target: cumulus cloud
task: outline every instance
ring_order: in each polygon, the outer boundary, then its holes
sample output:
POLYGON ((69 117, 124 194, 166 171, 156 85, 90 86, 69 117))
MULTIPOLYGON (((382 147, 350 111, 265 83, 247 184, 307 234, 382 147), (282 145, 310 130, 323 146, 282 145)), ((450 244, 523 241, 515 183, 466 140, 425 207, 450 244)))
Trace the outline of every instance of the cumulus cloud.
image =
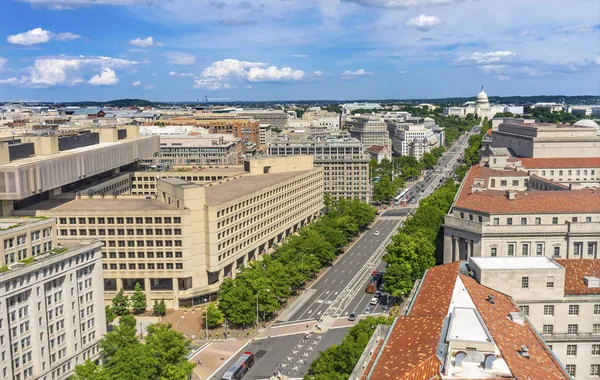
POLYGON ((132 83, 132 86, 136 87, 141 85, 141 81, 136 81, 132 83))
POLYGON ((145 48, 155 46, 161 47, 165 45, 157 41, 155 42, 152 36, 149 36, 149 37, 142 39, 138 37, 138 38, 130 40, 129 43, 134 46, 145 48))
POLYGON ((285 67, 279 68, 275 66, 270 66, 266 63, 260 62, 241 61, 236 59, 225 59, 225 60, 213 62, 209 67, 205 68, 199 77, 195 79, 195 87, 200 87, 212 89, 231 88, 234 86, 231 82, 241 81, 256 82, 289 82, 302 80, 306 74, 301 70, 296 70, 289 67, 285 67))
POLYGON ((406 8, 415 6, 432 5, 440 5, 456 3, 462 0, 341 0, 345 2, 353 3, 367 7, 392 8, 406 8))
POLYGON ((188 77, 192 77, 195 75, 192 73, 183 73, 185 72, 178 73, 174 71, 172 71, 167 75, 172 76, 188 77))
POLYGON ((516 53, 512 51, 493 51, 495 52, 482 53, 476 52, 469 56, 464 56, 459 58, 458 61, 473 61, 478 64, 485 64, 499 61, 502 59, 516 56, 516 53))
POLYGON ((421 15, 414 17, 410 19, 405 22, 405 26, 409 28, 414 28, 420 31, 428 31, 441 23, 441 21, 438 17, 434 16, 427 16, 423 14, 419 14, 421 15))
MULTIPOLYGON (((108 57, 87 57, 83 56, 75 57, 60 56, 55 58, 39 58, 35 60, 34 65, 26 69, 26 74, 21 78, 20 82, 23 86, 38 88, 44 88, 62 85, 72 86, 84 82, 82 75, 82 71, 95 71, 100 70, 102 74, 98 77, 98 81, 105 80, 111 77, 111 72, 105 72, 105 69, 109 69, 113 74, 115 69, 123 69, 137 65, 139 62, 108 57)), ((92 78, 90 85, 92 80, 97 81, 92 78)))
POLYGON ((87 82, 90 84, 96 86, 103 86, 116 85, 119 81, 116 75, 115 71, 109 68, 102 69, 101 75, 95 75, 87 82))
POLYGON ((183 53, 171 52, 167 54, 167 59, 169 63, 179 65, 194 65, 196 62, 196 56, 191 54, 183 53))
POLYGON ((14 77, 10 77, 12 78, 2 79, 0 79, 0 84, 17 84, 18 82, 18 78, 14 77))
POLYGON ((357 69, 356 71, 348 70, 344 71, 342 74, 342 79, 350 79, 361 76, 372 75, 372 72, 369 72, 363 69, 357 69))
POLYGON ((81 38, 81 36, 70 32, 56 34, 44 29, 40 28, 35 28, 26 32, 20 33, 13 35, 9 35, 7 38, 7 42, 18 45, 29 46, 39 44, 47 43, 52 40, 61 41, 70 41, 75 40, 81 38))
POLYGON ((157 5, 165 2, 163 0, 16 0, 18 1, 31 4, 37 6, 46 7, 55 10, 61 10, 70 9, 94 5, 118 5, 122 6, 141 5, 157 5))

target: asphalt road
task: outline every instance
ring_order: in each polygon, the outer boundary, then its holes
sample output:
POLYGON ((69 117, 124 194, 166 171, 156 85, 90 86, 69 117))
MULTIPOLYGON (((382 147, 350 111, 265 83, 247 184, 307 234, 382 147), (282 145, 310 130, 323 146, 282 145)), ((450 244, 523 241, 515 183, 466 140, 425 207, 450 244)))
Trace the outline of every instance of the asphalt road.
POLYGON ((255 353, 255 364, 243 378, 245 380, 269 379, 279 366, 282 373, 292 378, 301 378, 307 373, 311 362, 317 358, 320 352, 335 344, 340 344, 347 333, 349 328, 340 328, 338 329, 331 329, 322 334, 312 333, 310 339, 304 340, 304 333, 263 339, 253 341, 246 345, 238 354, 233 356, 220 370, 215 372, 209 379, 214 380, 220 380, 225 373, 243 352, 248 351, 255 353))
MULTIPOLYGON (((303 304, 289 317, 287 322, 275 322, 275 324, 290 323, 301 321, 313 320, 325 316, 338 316, 347 315, 355 310, 361 315, 369 305, 372 295, 365 292, 366 287, 371 278, 372 273, 375 269, 382 270, 384 266, 381 261, 387 242, 400 224, 401 219, 380 220, 375 223, 370 230, 364 233, 357 241, 311 288, 311 292, 304 295, 307 299, 303 300, 303 304), (379 231, 379 235, 375 236, 375 231, 379 231)), ((371 312, 381 312, 381 306, 376 304, 371 312)))

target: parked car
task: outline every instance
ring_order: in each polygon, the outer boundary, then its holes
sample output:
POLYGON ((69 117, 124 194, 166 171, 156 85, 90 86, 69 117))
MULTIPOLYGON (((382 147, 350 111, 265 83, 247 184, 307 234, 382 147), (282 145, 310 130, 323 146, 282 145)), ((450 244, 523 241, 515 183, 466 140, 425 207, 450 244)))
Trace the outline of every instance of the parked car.
POLYGON ((377 297, 373 297, 370 302, 370 305, 377 305, 378 301, 379 303, 379 298, 377 297))
POLYGON ((368 315, 371 314, 372 310, 372 308, 371 307, 367 307, 364 311, 363 313, 364 315, 368 315))
POLYGON ((375 292, 374 295, 375 298, 380 298, 381 296, 381 290, 380 292, 379 290, 375 292))
POLYGON ((354 312, 350 313, 350 314, 348 318, 349 321, 355 321, 357 317, 357 312, 354 312))

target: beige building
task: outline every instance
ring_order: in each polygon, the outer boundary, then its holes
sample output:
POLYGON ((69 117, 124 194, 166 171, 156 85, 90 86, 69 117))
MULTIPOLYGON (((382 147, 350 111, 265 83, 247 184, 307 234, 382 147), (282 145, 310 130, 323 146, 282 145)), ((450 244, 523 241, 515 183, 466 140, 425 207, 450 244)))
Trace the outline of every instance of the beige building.
POLYGON ((444 227, 444 262, 466 260, 470 257, 544 256, 551 258, 584 259, 600 259, 598 249, 600 242, 600 193, 597 188, 581 188, 580 183, 586 178, 597 177, 598 173, 590 159, 566 160, 564 164, 573 169, 538 169, 552 164, 547 159, 530 159, 522 161, 504 156, 490 156, 488 160, 472 167, 462 183, 452 206, 445 218, 444 227), (563 170, 563 180, 565 184, 542 178, 542 170, 547 170, 546 175, 555 170, 554 175, 563 170), (569 178, 566 170, 575 170, 569 178), (578 170, 581 176, 575 176, 578 170))
POLYGON ((552 260, 545 257, 498 257, 494 258, 470 257, 469 267, 474 277, 480 284, 511 296, 519 306, 522 312, 534 326, 573 378, 579 380, 595 379, 600 376, 600 260, 552 260))
MULTIPOLYGON (((130 292, 137 281, 141 283, 150 301, 164 298, 168 307, 191 306, 215 296, 221 282, 226 277, 235 277, 236 271, 251 260, 255 260, 319 215, 323 202, 323 168, 313 168, 312 156, 289 157, 270 157, 244 162, 244 174, 234 175, 230 172, 220 180, 201 185, 161 172, 153 173, 156 186, 151 195, 108 196, 67 194, 23 208, 15 213, 20 215, 57 217, 58 223, 58 238, 66 242, 94 238, 104 241, 103 256, 105 298, 108 302, 121 287, 130 292)), ((137 178, 151 178, 150 173, 143 172, 133 175, 137 178)), ((184 173, 193 179, 196 173, 184 173)))
POLYGON ((498 128, 492 132, 492 148, 507 148, 514 157, 540 158, 592 157, 600 157, 600 138, 597 134, 596 128, 578 125, 568 125, 541 123, 521 123, 509 122, 499 124, 498 128))
POLYGON ((99 341, 106 332, 106 323, 104 309, 104 296, 102 290, 101 242, 87 239, 62 246, 57 245, 55 220, 47 218, 0 218, 2 248, 0 275, 0 371, 3 379, 37 379, 52 380, 67 379, 72 375, 76 365, 84 363, 87 359, 98 360, 100 351, 99 341))
POLYGON ((207 135, 187 136, 160 136, 160 150, 152 157, 145 158, 142 162, 146 165, 155 166, 159 165, 164 166, 212 166, 237 164, 242 150, 240 139, 235 138, 231 135, 223 134, 205 134, 207 135))
POLYGON ((387 125, 383 119, 379 117, 369 116, 352 116, 352 118, 345 120, 344 127, 349 130, 351 137, 358 139, 363 145, 367 149, 374 145, 384 146, 391 148, 392 144, 387 127, 387 125))
MULTIPOLYGON (((178 178, 191 183, 200 184, 205 184, 245 174, 243 165, 231 165, 233 166, 209 168, 179 167, 174 167, 168 171, 138 171, 127 174, 130 187, 130 194, 137 195, 155 195, 157 192, 157 183, 160 178, 178 178)), ((89 194, 82 191, 81 194, 89 194)))

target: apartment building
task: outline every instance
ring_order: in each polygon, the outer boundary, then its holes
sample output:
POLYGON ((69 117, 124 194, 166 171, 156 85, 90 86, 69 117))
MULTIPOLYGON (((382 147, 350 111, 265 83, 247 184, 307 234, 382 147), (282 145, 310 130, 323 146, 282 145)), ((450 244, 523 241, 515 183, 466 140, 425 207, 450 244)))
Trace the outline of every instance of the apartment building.
POLYGON ((111 196, 66 194, 14 211, 17 215, 57 217, 59 241, 68 242, 97 237, 103 242, 104 295, 108 303, 121 287, 130 293, 137 282, 141 284, 150 302, 164 298, 168 307, 191 306, 215 297, 222 279, 235 276, 237 271, 251 260, 256 260, 303 226, 319 216, 323 203, 323 169, 313 167, 313 156, 295 156, 291 157, 268 157, 244 162, 243 175, 223 175, 223 179, 201 185, 186 180, 203 177, 205 182, 209 176, 201 172, 181 172, 181 176, 165 172, 139 172, 134 174, 136 186, 146 178, 157 183, 152 195, 117 195, 111 196))
POLYGON ((470 257, 493 257, 542 256, 559 259, 599 259, 600 255, 598 251, 600 224, 600 191, 596 188, 583 188, 577 183, 569 184, 569 179, 575 182, 599 176, 597 169, 591 169, 587 158, 566 160, 565 165, 580 171, 580 177, 563 177, 564 184, 541 177, 544 170, 548 176, 551 170, 556 170, 555 176, 560 169, 537 169, 551 164, 542 159, 521 160, 504 156, 491 156, 479 164, 472 167, 465 178, 444 221, 444 262, 466 260, 470 257), (583 170, 587 170, 587 177, 583 177, 583 170))
POLYGON ((266 151, 269 156, 290 156, 306 154, 314 156, 314 165, 323 167, 324 185, 324 192, 335 198, 357 198, 364 202, 370 202, 369 170, 370 156, 366 153, 363 145, 359 140, 351 138, 331 138, 327 139, 315 138, 308 138, 296 140, 291 140, 289 135, 271 143, 266 151))
POLYGON ((227 165, 238 164, 239 157, 242 151, 241 141, 232 135, 222 134, 205 134, 207 135, 187 136, 160 136, 160 150, 152 156, 143 160, 143 164, 151 166, 159 165, 172 167, 173 166, 204 166, 227 165))
POLYGON ((596 128, 583 125, 569 125, 542 123, 520 123, 512 122, 499 123, 497 130, 492 132, 492 148, 507 148, 514 157, 535 158, 599 157, 600 136, 598 136, 596 128))
POLYGON ((0 369, 3 379, 37 379, 52 380, 67 379, 72 375, 76 365, 88 360, 98 360, 100 351, 99 341, 106 332, 106 326, 102 288, 101 242, 92 240, 80 241, 61 246, 57 245, 55 220, 50 218, 0 218, 0 238, 3 242, 0 258, 0 318, 0 369))
POLYGON ((173 118, 164 120, 165 124, 172 126, 187 126, 191 125, 207 129, 212 134, 228 134, 239 139, 244 142, 250 142, 254 144, 260 144, 260 122, 256 120, 247 118, 228 118, 220 117, 220 118, 205 116, 208 114, 201 114, 196 117, 190 118, 173 118))
POLYGON ((471 257, 468 263, 474 277, 480 284, 511 296, 532 325, 536 328, 550 348, 563 364, 570 375, 577 380, 597 379, 600 374, 600 260, 554 260, 544 257, 471 257))
POLYGON ((351 118, 345 120, 344 124, 346 129, 348 129, 351 137, 359 140, 363 145, 367 149, 374 145, 392 147, 392 142, 389 136, 387 125, 383 119, 379 117, 367 116, 354 116, 351 118))
POLYGON ((406 380, 439 379, 517 379, 546 380, 571 379, 569 372, 572 368, 563 366, 529 320, 524 317, 510 296, 480 283, 470 273, 466 264, 457 262, 430 268, 416 284, 408 298, 401 316, 396 318, 391 326, 379 326, 368 344, 351 375, 349 380, 368 380, 391 379, 406 380))

